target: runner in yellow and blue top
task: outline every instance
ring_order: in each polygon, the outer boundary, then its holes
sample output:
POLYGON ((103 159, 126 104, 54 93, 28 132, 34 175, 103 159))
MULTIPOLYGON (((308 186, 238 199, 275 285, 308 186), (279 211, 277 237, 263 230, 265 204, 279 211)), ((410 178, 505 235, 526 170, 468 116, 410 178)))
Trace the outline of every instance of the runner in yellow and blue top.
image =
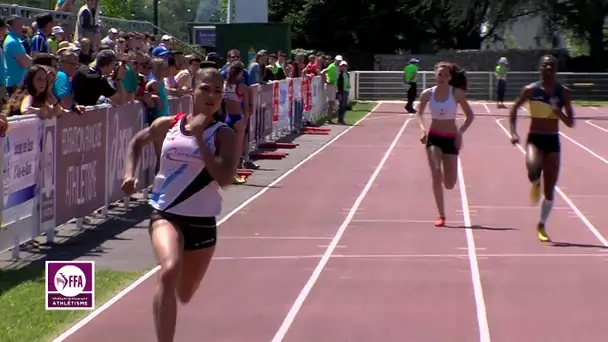
POLYGON ((542 242, 550 241, 545 229, 545 224, 553 207, 554 195, 554 188, 557 182, 560 166, 560 159, 559 120, 569 127, 574 127, 574 115, 572 107, 570 90, 559 83, 556 78, 557 62, 555 57, 548 55, 542 58, 540 64, 541 80, 525 87, 519 98, 510 110, 510 124, 511 142, 516 145, 519 141, 519 137, 516 132, 516 120, 518 108, 525 102, 529 102, 530 128, 525 146, 526 156, 526 166, 529 180, 532 185, 530 195, 533 204, 537 204, 540 199, 541 181, 542 176, 544 197, 541 206, 540 220, 537 225, 537 237, 542 242))
POLYGON ((410 58, 409 63, 403 70, 404 78, 404 82, 408 88, 407 93, 407 102, 404 108, 410 113, 417 113, 413 106, 417 93, 417 87, 416 78, 418 70, 418 66, 419 60, 415 58, 410 58))
POLYGON ((504 100, 506 89, 506 81, 508 69, 508 62, 506 57, 501 57, 499 60, 495 69, 495 74, 497 81, 497 108, 508 108, 504 104, 504 100))

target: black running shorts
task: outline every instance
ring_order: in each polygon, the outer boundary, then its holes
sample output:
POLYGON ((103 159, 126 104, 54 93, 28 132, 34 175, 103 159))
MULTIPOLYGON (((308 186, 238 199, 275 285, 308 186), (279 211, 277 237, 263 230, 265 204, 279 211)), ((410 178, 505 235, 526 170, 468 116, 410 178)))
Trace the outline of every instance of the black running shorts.
POLYGON ((217 235, 217 225, 215 217, 195 217, 178 215, 153 209, 150 220, 150 228, 154 222, 160 220, 167 220, 177 229, 182 236, 184 243, 184 251, 197 250, 212 247, 216 245, 217 235))

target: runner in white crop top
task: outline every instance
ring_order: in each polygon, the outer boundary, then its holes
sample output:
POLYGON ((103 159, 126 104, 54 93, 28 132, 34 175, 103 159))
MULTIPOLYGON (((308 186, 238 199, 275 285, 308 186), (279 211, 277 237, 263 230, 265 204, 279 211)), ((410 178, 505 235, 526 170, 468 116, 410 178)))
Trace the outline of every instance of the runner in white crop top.
POLYGON ((135 170, 144 145, 154 141, 162 143, 160 170, 155 179, 151 204, 153 208, 149 229, 152 245, 160 267, 159 285, 153 299, 155 329, 158 341, 172 341, 176 323, 177 297, 183 303, 189 302, 197 289, 213 256, 217 237, 216 216, 220 213, 222 200, 218 187, 230 184, 236 172, 238 158, 235 154, 235 133, 224 124, 215 120, 214 115, 220 108, 222 100, 223 79, 217 69, 207 68, 201 70, 201 78, 193 93, 193 114, 177 114, 173 117, 161 117, 153 122, 151 126, 137 133, 129 145, 125 159, 125 176, 122 188, 129 195, 135 191, 137 185, 135 170))
POLYGON ((435 74, 437 85, 422 92, 419 107, 417 112, 422 133, 421 142, 426 146, 429 163, 432 175, 433 190, 439 215, 434 226, 445 226, 445 211, 443 195, 443 186, 447 189, 453 189, 457 180, 458 155, 462 142, 462 135, 472 123, 474 116, 466 98, 467 81, 466 76, 455 64, 441 62, 435 68, 435 74), (431 122, 428 133, 422 117, 427 104, 431 113, 431 122), (456 122, 458 104, 466 114, 466 121, 459 127, 456 122))
POLYGON ((437 85, 429 89, 430 94, 429 97, 430 98, 428 104, 432 120, 455 120, 457 116, 457 104, 454 97, 454 88, 450 85, 448 92, 449 95, 447 100, 440 102, 436 100, 435 96, 435 92, 437 85))

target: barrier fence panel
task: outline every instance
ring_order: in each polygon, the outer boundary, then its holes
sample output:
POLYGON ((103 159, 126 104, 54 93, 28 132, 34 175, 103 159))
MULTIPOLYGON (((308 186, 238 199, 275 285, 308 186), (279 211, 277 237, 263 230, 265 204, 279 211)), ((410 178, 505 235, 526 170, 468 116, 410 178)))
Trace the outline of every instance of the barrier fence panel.
POLYGON ((55 210, 55 224, 60 225, 74 218, 81 218, 104 206, 106 194, 106 170, 107 158, 106 151, 108 147, 107 130, 107 118, 108 108, 100 108, 85 112, 82 116, 72 115, 67 115, 56 120, 55 131, 54 152, 56 189, 54 206, 55 210))
MULTIPOLYGON (((402 71, 355 71, 351 73, 356 81, 354 83, 355 89, 351 89, 357 100, 405 100, 407 91, 402 71)), ((558 80, 570 89, 574 98, 593 101, 608 101, 608 73, 557 73, 558 80)), ((497 80, 494 72, 467 72, 468 86, 468 95, 469 99, 492 101, 496 100, 496 88, 497 80)), ((510 101, 517 97, 524 86, 539 80, 539 72, 518 72, 512 71, 507 73, 507 83, 505 99, 510 101)), ((434 71, 420 71, 417 76, 418 96, 425 89, 435 84, 434 71)))
MULTIPOLYGON (((102 209, 102 215, 107 214, 108 204, 122 200, 128 206, 128 201, 121 189, 124 172, 124 157, 131 140, 136 133, 147 126, 146 111, 141 104, 137 102, 119 106, 102 105, 91 107, 82 115, 70 113, 57 118, 42 120, 35 116, 9 117, 9 130, 0 143, 5 155, 0 161, 3 172, 2 203, 0 209, 0 252, 13 248, 13 257, 18 257, 20 245, 45 233, 47 241, 54 242, 54 231, 57 226, 76 219, 77 225, 82 225, 84 217, 102 209)), ((289 79, 251 87, 252 109, 249 125, 250 142, 252 148, 270 139, 276 139, 298 131, 306 120, 313 121, 325 111, 327 104, 321 78, 317 77, 312 79, 289 79)), ((147 199, 147 189, 153 182, 156 157, 153 145, 144 147, 137 166, 138 188, 143 191, 147 199)), ((192 112, 192 100, 190 96, 169 99, 170 114, 192 112)))

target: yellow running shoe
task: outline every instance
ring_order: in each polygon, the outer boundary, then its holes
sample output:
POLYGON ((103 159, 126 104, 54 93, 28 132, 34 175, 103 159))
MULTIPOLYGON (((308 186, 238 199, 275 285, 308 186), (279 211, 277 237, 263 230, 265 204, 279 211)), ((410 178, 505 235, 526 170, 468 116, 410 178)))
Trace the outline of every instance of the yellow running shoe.
POLYGON ((238 185, 243 184, 247 181, 246 180, 244 177, 236 176, 234 178, 234 184, 238 185))
POLYGON ((541 223, 538 223, 537 228, 537 233, 538 239, 542 242, 549 242, 550 240, 549 236, 547 234, 545 229, 545 225, 541 223))
POLYGON ((534 205, 538 204, 538 203, 540 200, 541 191, 541 187, 540 183, 536 184, 532 184, 530 191, 530 196, 531 204, 534 205))

